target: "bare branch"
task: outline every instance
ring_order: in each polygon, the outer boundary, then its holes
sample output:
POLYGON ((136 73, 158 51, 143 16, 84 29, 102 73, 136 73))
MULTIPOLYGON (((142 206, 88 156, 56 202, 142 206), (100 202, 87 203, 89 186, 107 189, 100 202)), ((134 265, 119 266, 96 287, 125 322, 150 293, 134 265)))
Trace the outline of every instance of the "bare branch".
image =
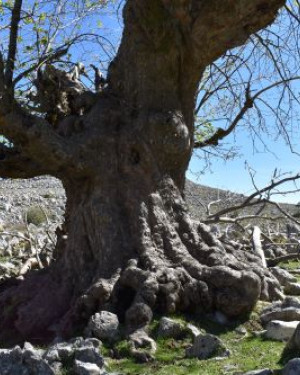
POLYGON ((299 173, 293 176, 287 177, 277 181, 273 181, 268 185, 263 188, 258 190, 252 194, 246 199, 244 203, 247 204, 258 196, 261 196, 263 193, 268 192, 276 187, 277 187, 287 182, 295 181, 299 179, 300 179, 300 175, 299 173))
POLYGON ((254 101, 260 97, 263 93, 276 87, 280 85, 285 84, 292 81, 300 80, 300 76, 296 76, 276 82, 262 89, 257 92, 252 96, 250 94, 250 83, 249 81, 245 91, 245 100, 244 104, 230 125, 227 129, 218 128, 216 132, 210 137, 202 142, 196 141, 194 144, 194 148, 202 148, 208 146, 217 146, 222 139, 223 139, 234 131, 238 124, 243 118, 247 111, 254 106, 254 101))
POLYGON ((238 224, 241 222, 255 219, 273 221, 281 220, 285 217, 299 226, 300 222, 279 204, 270 200, 274 188, 288 182, 294 182, 300 178, 300 174, 289 177, 283 178, 275 182, 276 172, 275 170, 271 183, 260 190, 256 187, 253 174, 250 173, 251 178, 256 191, 248 197, 244 199, 241 203, 224 208, 214 213, 210 213, 210 206, 216 202, 211 202, 207 209, 208 215, 206 219, 202 221, 207 224, 220 223, 225 223, 238 224), (259 210, 254 214, 241 215, 236 217, 228 217, 227 215, 231 213, 235 213, 248 207, 259 206, 259 210), (279 212, 283 215, 274 216, 266 215, 262 215, 263 210, 269 205, 272 205, 276 207, 279 212))
POLYGON ((244 105, 239 112, 229 127, 225 130, 221 128, 218 128, 216 132, 208 139, 203 142, 195 142, 194 144, 194 148, 204 147, 210 145, 214 145, 214 146, 218 145, 219 141, 226 137, 227 136, 232 133, 232 132, 236 127, 239 122, 243 117, 244 115, 248 110, 248 109, 253 107, 253 98, 250 97, 250 92, 249 94, 250 89, 249 84, 246 90, 246 96, 244 105))
POLYGON ((8 54, 7 58, 5 74, 5 85, 7 90, 9 88, 11 97, 13 97, 12 84, 13 76, 15 65, 16 56, 17 48, 17 42, 19 27, 19 25, 21 18, 22 0, 15 0, 14 5, 12 12, 11 22, 10 27, 10 34, 8 54))
POLYGON ((35 64, 26 70, 20 73, 13 81, 13 86, 14 86, 21 80, 26 76, 32 72, 36 71, 43 65, 47 63, 49 63, 59 59, 68 53, 68 48, 60 48, 57 50, 47 55, 42 58, 35 64))
POLYGON ((233 224, 239 224, 240 222, 257 219, 261 220, 272 221, 277 221, 282 220, 282 216, 263 216, 255 214, 251 215, 247 215, 239 216, 235 218, 224 216, 220 216, 214 215, 210 218, 203 220, 203 223, 208 224, 224 223, 233 224))

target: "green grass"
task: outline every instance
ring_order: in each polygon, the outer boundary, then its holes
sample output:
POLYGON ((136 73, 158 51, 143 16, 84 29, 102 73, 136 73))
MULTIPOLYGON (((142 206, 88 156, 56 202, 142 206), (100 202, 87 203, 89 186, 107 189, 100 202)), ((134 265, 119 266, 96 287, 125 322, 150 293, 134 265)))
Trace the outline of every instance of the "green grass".
MULTIPOLYGON (((300 269, 300 261, 296 260, 291 260, 287 262, 283 262, 279 264, 279 267, 281 267, 287 270, 287 271, 291 270, 300 269)), ((300 274, 293 274, 293 275, 297 280, 297 282, 300 282, 300 274)))
POLYGON ((173 340, 158 341, 158 352, 157 350, 155 361, 149 364, 137 364, 131 358, 126 358, 119 360, 109 360, 109 366, 111 370, 118 371, 125 374, 148 375, 152 374, 163 375, 171 374, 178 375, 184 374, 205 375, 219 375, 225 373, 227 369, 231 368, 233 372, 228 371, 228 373, 233 373, 239 371, 245 372, 256 369, 268 367, 274 369, 280 368, 279 361, 285 343, 268 341, 253 337, 241 339, 232 333, 228 333, 220 336, 224 343, 231 352, 231 356, 223 360, 218 360, 212 359, 208 360, 188 359, 184 358, 184 352, 185 342, 179 342, 175 344, 173 340))
MULTIPOLYGON (((278 266, 283 268, 287 270, 289 270, 300 269, 300 260, 299 261, 297 260, 291 260, 287 262, 281 262, 278 266)), ((300 255, 299 258, 300 259, 300 255)))
MULTIPOLYGON (((196 317, 190 316, 185 317, 179 316, 171 316, 183 324, 188 321, 209 333, 217 335, 229 350, 231 354, 229 358, 219 360, 213 359, 205 360, 191 359, 185 358, 185 348, 193 342, 189 337, 184 340, 164 339, 157 339, 156 335, 158 324, 158 320, 154 320, 151 324, 150 329, 150 335, 155 338, 158 346, 154 361, 146 364, 138 364, 130 357, 127 345, 125 341, 119 343, 119 353, 122 358, 118 360, 114 359, 108 359, 109 369, 127 375, 148 375, 152 374, 161 375, 217 375, 241 373, 253 370, 265 368, 270 368, 274 370, 280 370, 289 358, 282 355, 286 343, 268 340, 256 336, 251 333, 262 329, 259 320, 259 312, 269 303, 263 302, 259 302, 252 313, 242 321, 236 322, 229 327, 225 327, 217 324, 201 316, 196 317), (239 325, 247 328, 248 334, 244 337, 234 329, 239 325)), ((280 264, 280 266, 288 270, 300 268, 300 261, 294 260, 280 264)))
MULTIPOLYGON (((279 362, 285 343, 266 340, 258 337, 254 337, 249 331, 256 330, 259 326, 259 322, 255 320, 258 316, 255 312, 246 323, 242 324, 248 329, 249 333, 245 338, 235 331, 237 324, 233 325, 228 328, 219 325, 206 319, 200 318, 198 321, 198 327, 206 330, 206 332, 218 335, 224 343, 231 353, 230 357, 225 359, 219 360, 213 359, 205 360, 191 359, 185 358, 185 348, 190 345, 192 340, 188 338, 184 340, 164 339, 157 339, 158 350, 157 350, 154 361, 146 364, 139 364, 129 357, 125 341, 118 345, 123 349, 118 352, 123 353, 124 358, 118 360, 114 359, 109 359, 109 369, 123 374, 138 375, 148 375, 152 374, 163 375, 210 375, 233 374, 239 372, 244 372, 261 368, 267 368, 278 369, 282 367, 279 362)), ((152 323, 155 326, 157 322, 152 323)), ((192 323, 195 323, 194 318, 192 323)))
POLYGON ((4 263, 9 261, 12 259, 8 256, 0 255, 0 263, 4 263))

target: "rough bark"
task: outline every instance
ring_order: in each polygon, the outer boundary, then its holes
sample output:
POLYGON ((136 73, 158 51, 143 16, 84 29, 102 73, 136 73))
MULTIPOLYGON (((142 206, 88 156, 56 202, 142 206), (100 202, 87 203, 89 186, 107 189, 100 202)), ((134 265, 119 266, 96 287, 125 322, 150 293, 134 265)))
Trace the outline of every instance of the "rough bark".
MULTIPOLYGON (((272 299, 281 297, 280 286, 268 271, 263 269, 260 259, 252 254, 221 243, 211 234, 206 226, 191 222, 182 197, 185 170, 192 154, 195 98, 198 85, 205 67, 228 49, 244 42, 251 33, 269 24, 284 1, 248 1, 128 0, 124 9, 125 28, 119 52, 110 67, 107 88, 96 95, 88 94, 88 105, 77 105, 86 101, 87 93, 80 90, 74 95, 73 87, 60 85, 61 93, 50 100, 65 102, 53 103, 60 112, 43 119, 26 114, 16 103, 0 110, 0 129, 16 146, 10 150, 3 150, 5 156, 0 163, 0 175, 12 177, 48 173, 62 179, 67 195, 66 220, 63 229, 59 231, 55 260, 48 269, 30 274, 22 282, 14 280, 0 288, 0 338, 5 341, 46 340, 58 334, 68 335, 84 326, 89 316, 101 308, 116 311, 132 330, 140 328, 149 321, 149 309, 164 312, 195 310, 205 311, 219 310, 231 317, 249 312, 259 298, 272 299), (18 168, 10 169, 15 160, 18 168), (60 130, 67 124, 68 132, 60 130)), ((42 87, 45 77, 42 73, 39 80, 42 87)))

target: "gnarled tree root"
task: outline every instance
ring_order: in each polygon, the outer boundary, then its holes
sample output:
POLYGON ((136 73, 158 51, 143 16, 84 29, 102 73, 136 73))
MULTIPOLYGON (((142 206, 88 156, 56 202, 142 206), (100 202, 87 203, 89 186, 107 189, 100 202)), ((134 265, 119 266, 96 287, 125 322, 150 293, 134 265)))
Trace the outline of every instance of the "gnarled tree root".
POLYGON ((72 268, 66 266, 66 258, 63 256, 46 269, 29 274, 20 284, 8 288, 0 293, 0 340, 5 342, 31 340, 46 340, 58 335, 69 336, 85 327, 91 315, 100 310, 107 310, 117 313, 121 321, 125 321, 129 335, 151 322, 153 310, 164 314, 179 311, 199 311, 203 312, 220 311, 229 317, 237 317, 251 311, 258 300, 277 300, 283 297, 280 285, 267 269, 263 268, 261 261, 256 255, 232 244, 224 244, 215 238, 205 225, 195 223, 190 220, 183 203, 173 189, 167 188, 175 195, 152 194, 142 209, 144 214, 132 219, 139 222, 141 232, 135 237, 136 258, 129 260, 109 278, 105 279, 95 275, 101 275, 100 271, 91 276, 84 274, 82 285, 72 273, 72 268))

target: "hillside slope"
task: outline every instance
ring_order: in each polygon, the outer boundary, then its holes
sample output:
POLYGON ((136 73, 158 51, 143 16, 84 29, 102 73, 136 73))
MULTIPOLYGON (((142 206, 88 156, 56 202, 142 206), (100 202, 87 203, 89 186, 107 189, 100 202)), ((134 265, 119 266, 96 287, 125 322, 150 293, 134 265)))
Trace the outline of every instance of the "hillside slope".
MULTIPOLYGON (((187 179, 184 193, 187 204, 192 215, 195 219, 203 220, 206 215, 207 206, 210 202, 217 201, 219 202, 211 207, 211 211, 213 212, 242 202, 246 199, 246 195, 231 192, 231 191, 214 188, 195 183, 187 179)), ((293 215, 300 211, 296 205, 285 203, 279 205, 292 215, 293 215)), ((276 216, 280 214, 277 208, 273 206, 270 206, 264 210, 265 214, 276 216)), ((241 214, 255 214, 261 205, 258 205, 254 207, 244 209, 241 214)))

